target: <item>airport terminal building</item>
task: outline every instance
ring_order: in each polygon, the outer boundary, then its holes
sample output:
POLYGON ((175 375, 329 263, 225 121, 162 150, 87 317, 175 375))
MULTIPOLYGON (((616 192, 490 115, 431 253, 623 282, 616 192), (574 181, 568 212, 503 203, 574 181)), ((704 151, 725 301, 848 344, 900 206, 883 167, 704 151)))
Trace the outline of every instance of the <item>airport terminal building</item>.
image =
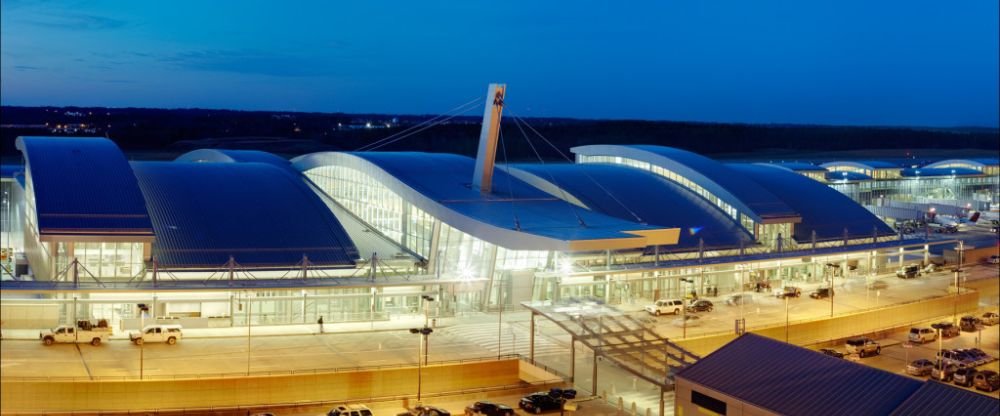
MULTIPOLYGON (((398 315, 425 313, 423 297, 436 298, 425 311, 433 317, 502 310, 528 301, 594 297, 610 304, 662 298, 740 292, 766 282, 775 288, 790 282, 819 283, 896 270, 903 264, 928 262, 930 241, 903 237, 846 192, 793 168, 764 164, 726 164, 683 150, 659 146, 594 145, 573 148, 576 164, 494 164, 496 144, 489 141, 490 120, 486 120, 478 158, 442 153, 392 152, 320 152, 287 159, 259 151, 209 149, 193 151, 167 162, 129 161, 113 142, 104 138, 56 137, 18 137, 24 165, 3 170, 3 319, 5 328, 39 328, 80 319, 107 319, 117 328, 137 328, 140 315, 193 327, 276 324, 386 320, 398 315)), ((992 180, 991 204, 997 200, 995 169, 969 178, 992 180)))

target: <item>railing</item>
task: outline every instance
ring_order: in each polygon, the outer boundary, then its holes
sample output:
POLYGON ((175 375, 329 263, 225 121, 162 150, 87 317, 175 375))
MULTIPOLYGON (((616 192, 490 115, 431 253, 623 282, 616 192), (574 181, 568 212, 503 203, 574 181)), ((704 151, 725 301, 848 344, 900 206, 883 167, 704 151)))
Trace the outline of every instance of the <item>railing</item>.
MULTIPOLYGON (((329 368, 277 371, 262 371, 214 373, 160 375, 144 375, 141 380, 168 380, 191 379, 220 378, 232 378, 262 376, 278 376, 352 372, 363 371, 374 371, 404 368, 416 368, 417 364, 405 363, 372 366, 352 366, 329 368)), ((40 377, 4 376, 3 380, 36 381, 116 381, 139 380, 139 375, 121 376, 69 377, 40 377)), ((520 354, 503 354, 498 357, 494 356, 435 361, 427 363, 425 366, 456 364, 517 359, 531 363, 528 359, 520 354)))

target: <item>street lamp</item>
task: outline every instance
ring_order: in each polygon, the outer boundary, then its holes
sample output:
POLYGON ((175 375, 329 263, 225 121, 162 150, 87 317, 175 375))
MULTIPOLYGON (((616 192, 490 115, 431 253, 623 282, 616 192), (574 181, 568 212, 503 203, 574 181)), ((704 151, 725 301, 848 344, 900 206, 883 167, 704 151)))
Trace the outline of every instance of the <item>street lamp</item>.
MULTIPOLYGON (((412 334, 418 334, 422 337, 421 341, 418 345, 418 382, 417 401, 421 401, 422 377, 422 364, 421 355, 423 355, 421 351, 426 343, 427 338, 434 330, 426 326, 425 325, 423 328, 412 328, 408 330, 412 334)), ((424 359, 426 360, 426 355, 424 359)))

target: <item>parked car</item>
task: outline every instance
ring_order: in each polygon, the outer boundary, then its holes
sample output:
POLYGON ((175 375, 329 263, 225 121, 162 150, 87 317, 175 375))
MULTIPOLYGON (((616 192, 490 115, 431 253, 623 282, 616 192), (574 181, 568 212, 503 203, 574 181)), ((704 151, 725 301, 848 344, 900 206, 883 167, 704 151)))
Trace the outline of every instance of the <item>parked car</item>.
POLYGON ((915 327, 910 329, 908 336, 908 341, 915 343, 923 343, 935 341, 937 338, 937 333, 934 329, 926 327, 915 327))
POLYGON ((793 286, 786 286, 781 289, 775 291, 775 296, 778 298, 796 297, 796 298, 801 296, 801 289, 797 287, 793 286))
POLYGON ((753 303, 753 294, 734 294, 729 296, 726 300, 727 305, 733 306, 753 303))
POLYGON ((401 413, 396 416, 449 416, 451 415, 449 411, 445 409, 434 406, 419 404, 407 412, 401 413))
POLYGON ((897 277, 907 279, 911 278, 915 278, 919 276, 920 269, 920 265, 908 265, 900 269, 896 273, 897 277))
POLYGON ((658 316, 662 314, 680 314, 681 310, 684 306, 684 302, 680 299, 662 299, 657 301, 652 305, 645 306, 645 310, 651 314, 658 316))
POLYGON ((992 264, 1000 264, 1000 255, 992 255, 987 259, 987 263, 992 264))
POLYGON ((970 349, 965 350, 979 358, 977 366, 983 364, 993 361, 994 358, 988 354, 984 351, 978 348, 970 348, 970 349))
POLYGON ((848 353, 857 353, 862 358, 873 355, 878 355, 882 351, 879 343, 867 337, 860 337, 847 340, 846 345, 846 349, 848 353))
POLYGON ((823 354, 837 358, 844 358, 845 354, 841 352, 834 349, 826 348, 825 348, 818 350, 823 354))
POLYGON ((940 330, 940 333, 943 338, 948 338, 960 335, 960 329, 950 322, 944 322, 935 323, 931 325, 932 328, 940 330))
POLYGON ((934 362, 926 359, 919 359, 914 361, 913 361, 907 365, 906 370, 907 374, 918 376, 926 376, 930 374, 934 366, 934 362))
POLYGON ((491 416, 514 416, 515 414, 514 410, 508 406, 487 401, 478 401, 473 404, 465 408, 465 415, 470 416, 476 415, 491 416))
POLYGON ((339 405, 327 412, 327 416, 372 416, 372 412, 367 406, 361 405, 339 405))
POLYGON ((936 354, 941 362, 949 364, 972 366, 975 366, 976 359, 964 352, 959 350, 944 350, 936 354))
POLYGON ((957 365, 949 363, 936 363, 932 368, 931 374, 931 378, 945 382, 951 381, 955 373, 959 367, 957 365))
POLYGON ((959 326, 961 331, 971 332, 975 332, 981 328, 981 321, 976 316, 966 315, 961 318, 959 326))
POLYGON ((685 315, 677 318, 672 321, 672 325, 679 327, 684 327, 685 325, 688 327, 700 326, 701 322, 700 318, 696 315, 685 315))
POLYGON ((812 292, 809 296, 814 299, 822 299, 832 297, 834 294, 834 289, 826 287, 824 288, 820 288, 812 292))
POLYGON ((978 390, 990 392, 1000 389, 1000 376, 996 371, 988 370, 983 370, 976 373, 973 378, 973 385, 978 390))
POLYGON ((703 300, 698 300, 693 302, 692 304, 688 306, 687 311, 690 312, 711 312, 715 306, 710 301, 702 299, 703 300))
POLYGON ((520 399, 518 406, 525 411, 537 414, 545 411, 560 410, 565 402, 565 399, 561 397, 555 397, 546 392, 540 392, 531 394, 520 399))
POLYGON ((953 380, 954 384, 961 386, 968 387, 972 386, 974 377, 977 372, 976 368, 966 367, 959 367, 953 376, 953 380))
POLYGON ((1000 323, 1000 314, 993 312, 986 312, 981 316, 980 320, 983 325, 991 326, 1000 323))

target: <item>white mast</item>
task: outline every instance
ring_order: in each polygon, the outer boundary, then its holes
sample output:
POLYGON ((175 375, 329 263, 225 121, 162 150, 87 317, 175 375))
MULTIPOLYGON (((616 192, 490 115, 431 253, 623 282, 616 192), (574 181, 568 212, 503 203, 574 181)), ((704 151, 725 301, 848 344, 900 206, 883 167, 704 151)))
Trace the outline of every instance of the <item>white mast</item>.
POLYGON ((506 84, 489 84, 485 107, 473 181, 473 186, 479 189, 481 193, 490 193, 492 189, 492 182, 501 117, 504 101, 506 84))

